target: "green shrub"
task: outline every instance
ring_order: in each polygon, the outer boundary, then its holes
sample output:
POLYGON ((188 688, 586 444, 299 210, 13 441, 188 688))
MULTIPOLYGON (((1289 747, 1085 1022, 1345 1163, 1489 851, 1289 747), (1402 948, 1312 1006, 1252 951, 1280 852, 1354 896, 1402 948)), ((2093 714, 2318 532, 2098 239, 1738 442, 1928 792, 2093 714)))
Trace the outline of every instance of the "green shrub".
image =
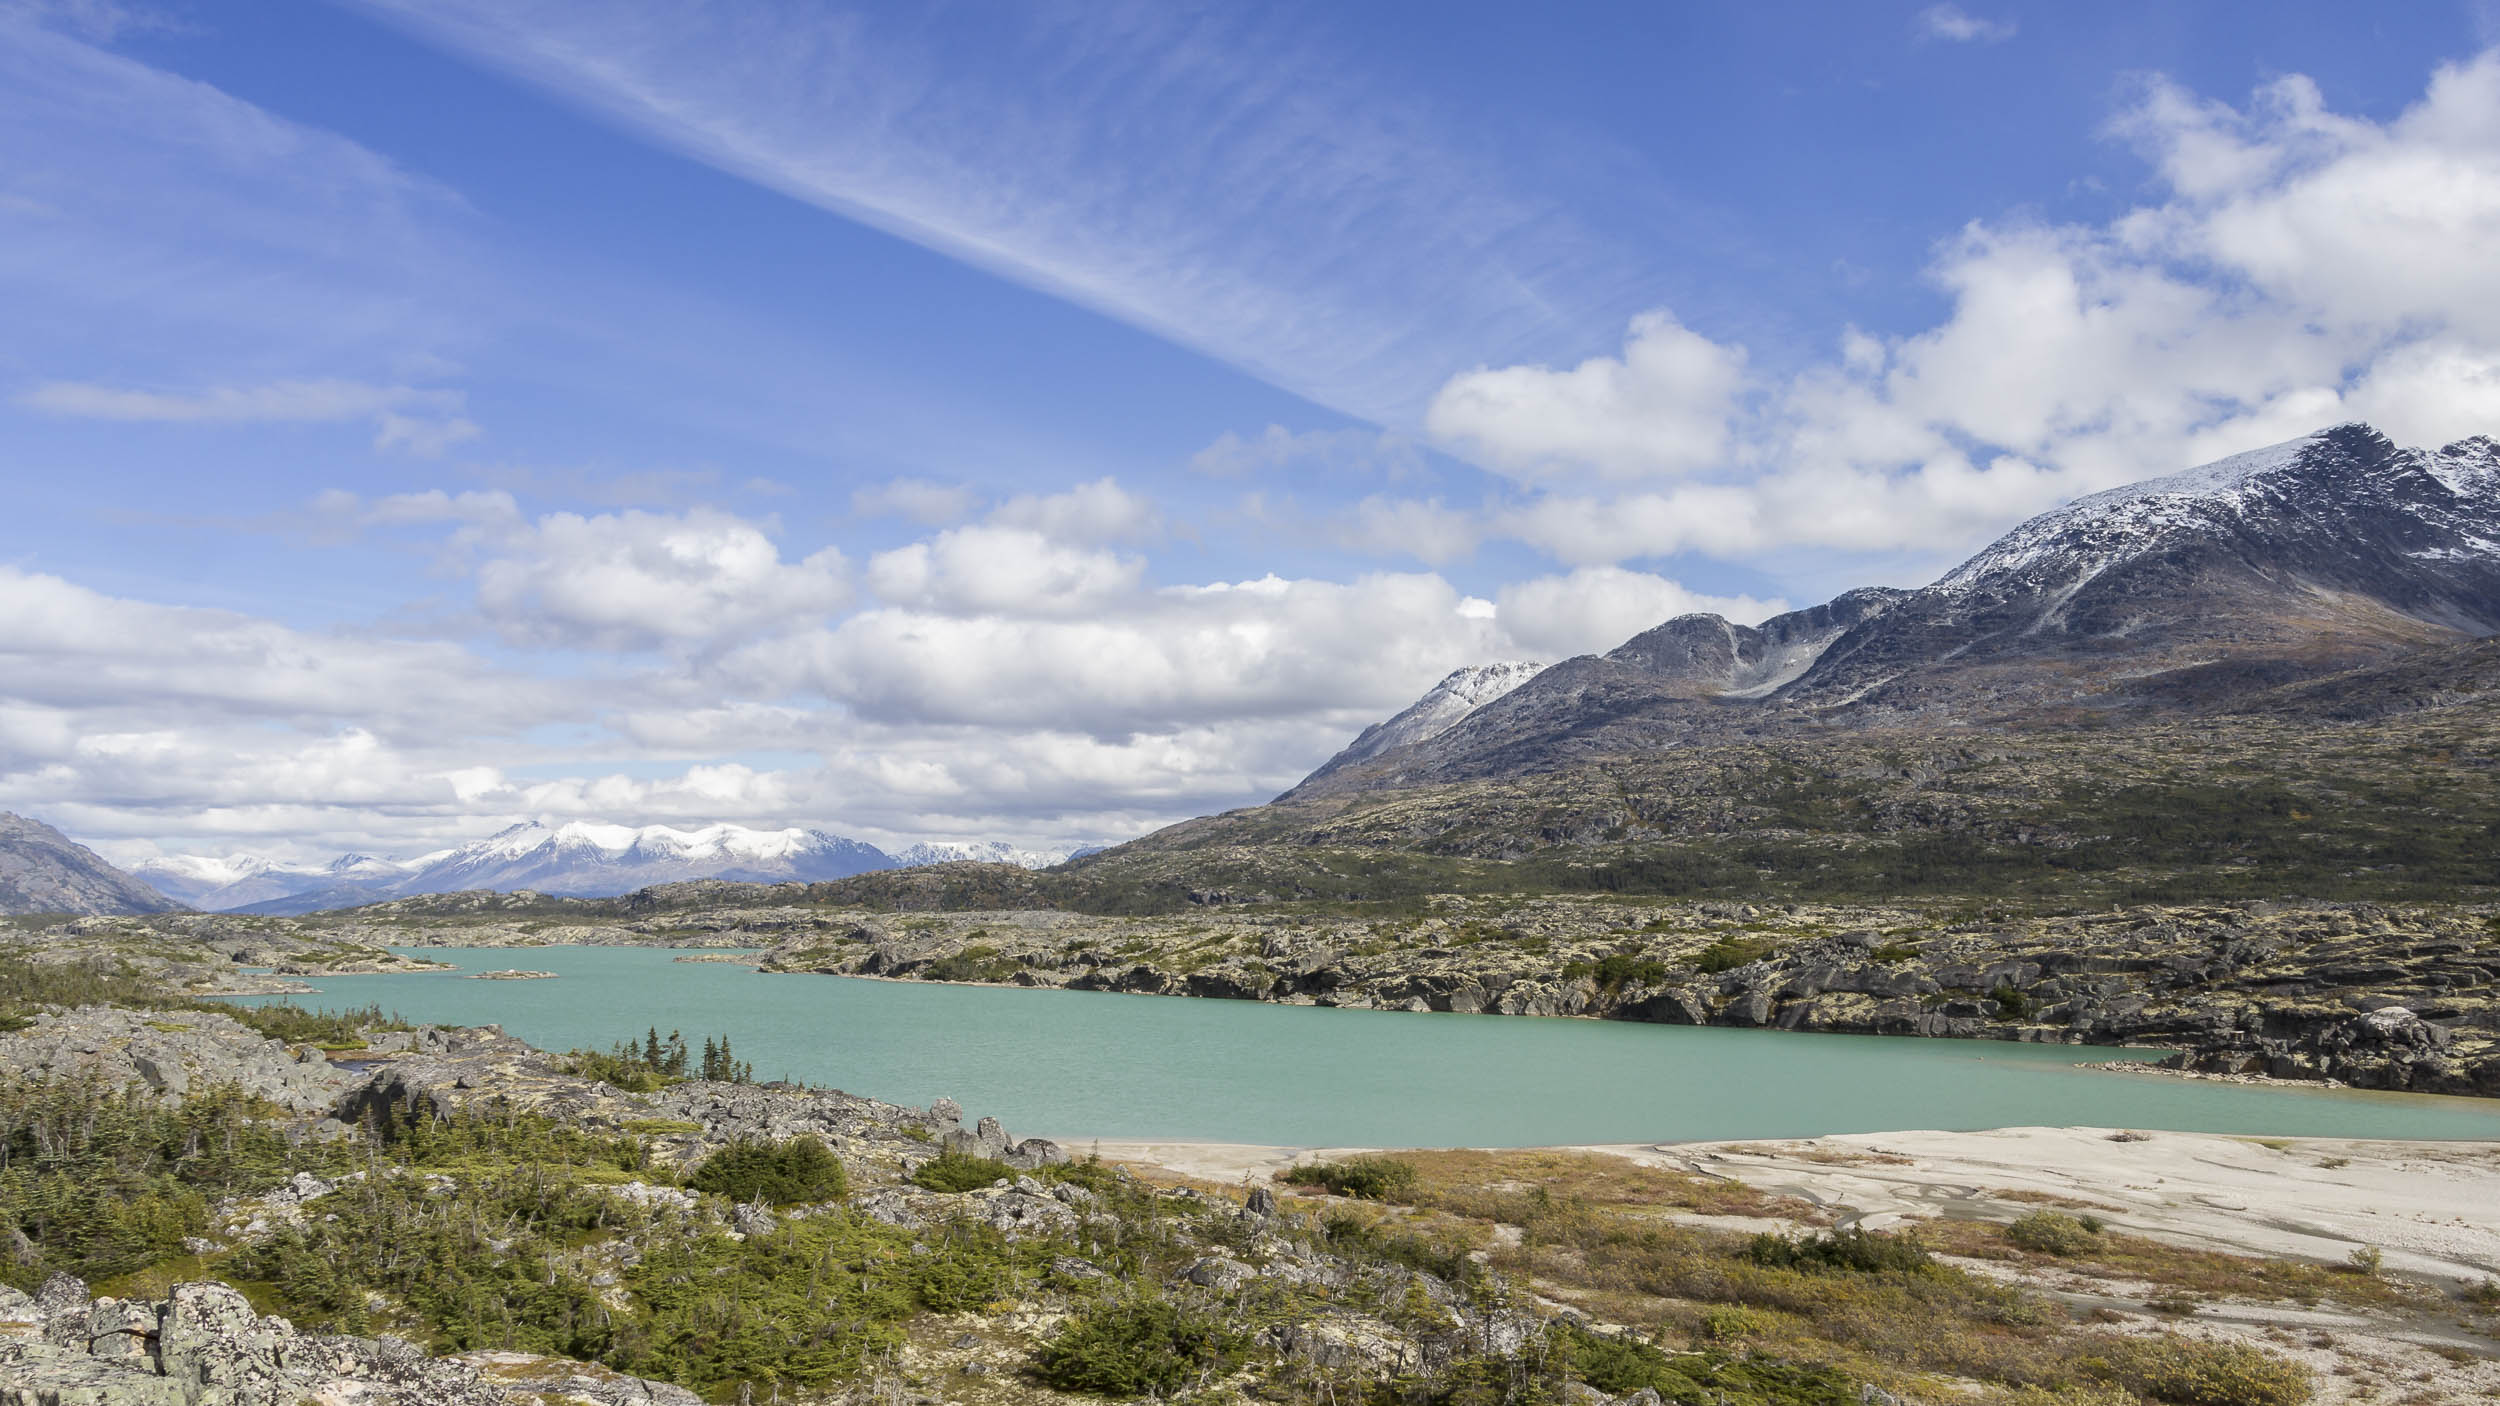
POLYGON ((1098 1303, 1073 1318, 1038 1351, 1038 1373, 1046 1384, 1059 1389, 1118 1397, 1174 1394, 1197 1382, 1226 1374, 1243 1358, 1250 1337, 1205 1313, 1160 1297, 1138 1296, 1098 1303))
POLYGON ((1341 1162, 1318 1162, 1292 1167, 1275 1178, 1290 1185, 1319 1187, 1331 1193, 1362 1199, 1386 1201, 1410 1199, 1416 1186, 1418 1173, 1414 1164, 1385 1156, 1360 1156, 1341 1162))
POLYGON ((1769 1329, 1769 1320, 1762 1314, 1746 1308, 1731 1306, 1714 1306, 1704 1309, 1699 1322, 1701 1336, 1713 1342, 1733 1342, 1759 1336, 1769 1329))
POLYGON ((291 1044, 310 1044, 331 1049, 364 1048, 366 1031, 405 1031, 415 1028, 394 1013, 386 1015, 378 1004, 341 1011, 311 1010, 284 1002, 255 1006, 236 1006, 230 1012, 235 1019, 267 1037, 291 1044))
POLYGON ((261 1119, 267 1109, 231 1086, 196 1091, 174 1106, 81 1080, 53 1081, 0 1077, 0 1244, 12 1244, 15 1252, 0 1258, 0 1283, 30 1290, 55 1269, 93 1280, 137 1271, 182 1253, 182 1237, 208 1233, 210 1198, 259 1191, 297 1170, 328 1170, 340 1154, 335 1147, 293 1147, 279 1127, 261 1119))
POLYGON ((918 975, 929 980, 950 982, 999 983, 1009 981, 1023 964, 1014 958, 1006 956, 995 945, 975 944, 931 961, 918 975))
POLYGON ((950 1193, 971 1191, 989 1186, 1002 1179, 1010 1179, 1017 1175, 1016 1170, 1003 1162, 956 1152, 951 1149, 924 1163, 910 1175, 913 1183, 927 1190, 950 1193))
POLYGON ((240 1015, 240 1010, 220 1004, 212 1005, 169 993, 162 982, 149 977, 122 961, 36 962, 12 955, 0 955, 0 1031, 23 1029, 37 1010, 48 1007, 75 1007, 85 1005, 110 1005, 136 1009, 214 1009, 240 1015))
POLYGON ((1098 1151, 1081 1160, 1047 1165, 1039 1169, 1038 1174, 1043 1180, 1073 1184, 1102 1195, 1109 1195, 1120 1189, 1125 1175, 1117 1168, 1102 1161, 1098 1151))
POLYGON ((757 1201, 776 1206, 837 1200, 847 1193, 846 1171, 838 1157, 817 1137, 800 1136, 781 1143, 739 1142, 714 1153, 688 1178, 687 1185, 696 1190, 720 1194, 742 1203, 757 1201))
POLYGON ((1593 974, 1601 987, 1614 990, 1628 984, 1654 984, 1665 980, 1667 969, 1661 961, 1619 953, 1605 957, 1596 964, 1593 974))
POLYGON ((2025 1250, 2057 1256, 2084 1254, 2098 1243, 2098 1225, 2060 1211, 2042 1210, 2025 1215, 2007 1226, 2004 1233, 2008 1241, 2025 1250))
POLYGON ((1467 1245, 1448 1238, 1388 1228, 1349 1211, 1325 1216, 1321 1225, 1333 1253, 1389 1261, 1455 1283, 1469 1278, 1478 1270, 1467 1245))
POLYGON ((1765 1267, 1813 1271, 1838 1270, 1862 1273, 1927 1273, 1936 1269, 1931 1255, 1918 1241, 1907 1235, 1851 1228, 1812 1236, 1789 1237, 1768 1233, 1755 1236, 1743 1254, 1747 1260, 1765 1267))
POLYGON ((922 1248, 908 1259, 905 1270, 915 1297, 921 1306, 938 1313, 974 1312, 1012 1298, 1020 1281, 1017 1247, 1001 1232, 986 1225, 966 1221, 949 1224, 939 1233, 925 1233, 915 1242, 922 1248))
POLYGON ((1610 1394, 1629 1394, 1648 1387, 1670 1400, 1702 1400, 1697 1383, 1685 1374, 1658 1348, 1629 1336, 1602 1335, 1572 1324, 1564 1324, 1554 1333, 1554 1351, 1571 1377, 1610 1394))
POLYGON ((2310 1400, 2313 1388, 2307 1368, 2243 1343, 2166 1336, 2146 1339, 2114 1339, 2101 1351, 2079 1362, 2086 1372, 2172 1406, 2300 1406, 2310 1400))
POLYGON ((1696 967, 1705 974, 1723 973, 1755 962, 1775 950, 1777 944, 1769 939, 1757 937, 1726 937, 1717 940, 1700 952, 1695 959, 1696 967))
POLYGON ((1569 1323, 1557 1324, 1552 1340, 1554 1356, 1566 1375, 1610 1394, 1627 1395, 1648 1387, 1670 1402, 1753 1402, 1771 1406, 1856 1406, 1861 1400, 1853 1382, 1830 1368, 1753 1356, 1733 1358, 1715 1349, 1705 1353, 1673 1357, 1633 1337, 1601 1335, 1569 1323))
POLYGON ((2377 1277, 2383 1265, 2383 1252, 2375 1246, 2364 1245, 2358 1247, 2348 1256, 2347 1266, 2352 1272, 2370 1277, 2377 1277))

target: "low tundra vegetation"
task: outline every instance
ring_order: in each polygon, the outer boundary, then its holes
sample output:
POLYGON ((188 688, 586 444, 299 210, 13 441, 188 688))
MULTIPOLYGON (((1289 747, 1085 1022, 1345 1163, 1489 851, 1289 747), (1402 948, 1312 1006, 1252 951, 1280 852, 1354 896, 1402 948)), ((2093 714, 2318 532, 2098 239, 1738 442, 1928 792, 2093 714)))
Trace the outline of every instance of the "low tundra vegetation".
MULTIPOLYGON (((1245 1215, 1241 1188, 1154 1181, 1093 1160, 1022 1175, 1002 1163, 906 1143, 904 1183, 891 1164, 850 1165, 817 1138, 727 1144, 677 1172, 640 1131, 589 1131, 521 1113, 396 1108, 342 1139, 290 1138, 278 1112, 223 1089, 157 1105, 70 1083, 0 1083, 0 1280, 24 1289, 67 1269, 108 1293, 151 1292, 178 1278, 221 1277, 309 1330, 402 1335, 437 1349, 556 1353, 687 1385, 715 1401, 868 1399, 919 1372, 938 1399, 1000 1402, 1089 1399, 1304 1406, 1561 1406, 1571 1385, 1713 1406, 1853 1406, 1869 1384, 1911 1396, 2027 1406, 2298 1406, 2310 1397, 2304 1369, 2255 1345, 2182 1336, 2151 1317, 2114 1332, 2045 1298, 1957 1267, 1975 1252, 2105 1266, 2152 1262, 2157 1249, 2048 1210, 2007 1227, 1940 1224, 1913 1235, 1828 1226, 1812 1208, 1723 1182, 1591 1153, 1456 1151, 1355 1158, 1297 1169, 1274 1217, 1245 1215), (1065 1215, 1004 1231, 983 1214, 996 1181, 1030 1174, 1065 1215), (975 1394, 911 1354, 964 1339, 996 1344, 995 1364, 975 1394), (1770 1219, 1790 1229, 1747 1233, 1678 1215, 1770 1219), (910 1196, 916 1224, 891 1223, 895 1191, 910 1196), (300 1171, 325 1185, 271 1196, 300 1171)), ((2258 1262, 2187 1257, 2202 1283, 2263 1283, 2258 1262)), ((2383 1280, 2315 1268, 2359 1293, 2393 1293, 2383 1280)))

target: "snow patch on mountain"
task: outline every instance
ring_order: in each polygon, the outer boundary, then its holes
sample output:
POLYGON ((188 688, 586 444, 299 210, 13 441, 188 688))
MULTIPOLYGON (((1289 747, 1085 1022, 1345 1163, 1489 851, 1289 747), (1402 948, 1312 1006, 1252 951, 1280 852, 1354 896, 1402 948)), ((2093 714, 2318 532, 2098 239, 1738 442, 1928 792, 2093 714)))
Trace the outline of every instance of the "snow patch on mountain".
POLYGON ((2082 497, 2020 525, 1937 581, 1931 590, 1942 592, 1970 591, 2006 577, 2036 575, 2057 565, 2094 573, 2151 547, 2161 531, 2244 511, 2262 498, 2269 475, 2298 467, 2303 454, 2327 434, 2323 431, 2173 474, 2082 497))
POLYGON ((893 853, 894 867, 907 868, 950 862, 967 861, 1010 864, 1027 869, 1043 869, 1106 848, 1101 844, 1091 843, 1062 848, 1023 848, 996 841, 918 842, 893 853))
POLYGON ((1465 667, 1453 671, 1403 711, 1365 729, 1355 740, 1311 775, 1311 780, 1393 750, 1442 735, 1478 710, 1519 688, 1547 667, 1543 661, 1512 660, 1465 667))
POLYGON ((893 855, 859 840, 807 828, 757 829, 721 823, 690 827, 573 821, 554 826, 527 820, 465 845, 399 861, 348 853, 325 865, 281 862, 253 855, 167 855, 133 866, 165 893, 202 910, 289 914, 353 906, 427 893, 528 889, 561 896, 605 897, 660 883, 712 878, 760 882, 816 882, 884 869, 965 860, 1043 868, 1104 848, 1099 844, 1035 848, 988 840, 917 843, 893 855))

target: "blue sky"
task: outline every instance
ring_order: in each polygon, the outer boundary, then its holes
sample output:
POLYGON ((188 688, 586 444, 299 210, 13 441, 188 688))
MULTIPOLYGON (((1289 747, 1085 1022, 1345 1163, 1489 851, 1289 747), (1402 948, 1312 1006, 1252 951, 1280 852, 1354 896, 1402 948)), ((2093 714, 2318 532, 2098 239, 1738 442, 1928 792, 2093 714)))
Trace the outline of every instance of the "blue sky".
POLYGON ((1457 664, 1594 650, 1685 609, 1749 618, 1871 581, 1919 583, 2017 520, 2071 496, 2357 417, 2428 442, 2500 424, 2500 71, 2492 11, 2473 5, 939 5, 392 0, 236 5, 0 2, 0 434, 12 508, 0 533, 0 805, 52 818, 113 852, 412 853, 525 817, 817 825, 870 838, 1107 839, 1270 794, 1457 664))

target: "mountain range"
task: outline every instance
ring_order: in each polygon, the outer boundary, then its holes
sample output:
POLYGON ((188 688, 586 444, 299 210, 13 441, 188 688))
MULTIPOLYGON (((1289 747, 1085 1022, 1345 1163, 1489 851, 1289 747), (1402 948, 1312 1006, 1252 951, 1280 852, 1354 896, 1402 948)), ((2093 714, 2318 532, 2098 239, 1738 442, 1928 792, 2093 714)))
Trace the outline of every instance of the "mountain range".
POLYGON ((1670 619, 1602 655, 1578 656, 1518 679, 1518 664, 1457 673, 1306 778, 1281 800, 1522 775, 1666 748, 1850 726, 1979 727, 2209 711, 2302 680, 2381 665, 2500 633, 2500 444, 2481 436, 2433 450, 2400 448, 2369 426, 2351 423, 2167 477, 2086 497, 2027 521, 1925 589, 1862 588, 1749 627, 1706 613, 1670 619))
POLYGON ((608 897, 657 883, 713 878, 755 882, 822 881, 878 870, 971 860, 1039 868, 1070 858, 1071 851, 1024 849, 993 841, 919 843, 892 854, 861 841, 813 829, 758 830, 722 823, 691 829, 576 822, 556 826, 524 821, 477 842, 399 862, 354 853, 320 866, 291 865, 254 856, 169 856, 135 864, 133 874, 184 904, 208 910, 287 915, 353 906, 419 894, 527 889, 567 897, 608 897))
MULTIPOLYGON (((1752 790, 1847 785, 1894 767, 1905 793, 1859 798, 1868 825, 1934 824, 1938 798, 1912 794, 1941 756, 1907 767, 1876 755, 1890 742, 2106 734, 2148 739, 2126 764, 2148 780, 2178 769, 2177 741, 2132 728, 2260 715, 2305 726, 2366 723, 2500 701, 2500 444, 2480 436, 2433 449, 2401 448, 2369 426, 2350 423, 2195 469, 2086 497, 2027 521, 1924 589, 1864 588, 1749 626, 1708 614, 1671 618, 1607 652, 1554 662, 1504 661, 1453 671, 1407 709, 1373 726, 1273 804, 1192 821, 1106 851, 1026 851, 995 843, 918 844, 896 854, 819 831, 521 824, 474 844, 398 863, 355 854, 314 869, 246 857, 149 860, 138 875, 192 906, 290 914, 426 893, 490 887, 596 897, 690 877, 825 882, 887 869, 968 860, 1032 870, 1083 855, 1038 888, 997 867, 965 892, 1118 889, 1131 869, 1198 903, 1238 881, 1208 868, 1220 850, 1247 875, 1279 864, 1274 846, 1363 845, 1504 858, 1616 836, 1736 832, 1772 813, 1790 828, 1836 820, 1828 809, 1752 790), (1819 780, 1772 777, 1748 747, 1824 749, 1846 742, 1862 754, 1819 780), (1631 778, 1621 764, 1671 760, 1690 775, 1631 778)), ((172 904, 45 826, 11 817, 0 831, 0 910, 143 911, 172 904)), ((2047 805, 2089 779, 1999 789, 2047 805)), ((2043 811, 2008 827, 2015 839, 2060 832, 2060 816, 2043 811)), ((2245 774, 2261 754, 2217 755, 2218 776, 2245 774)), ((2401 805, 2379 819, 2405 825, 2401 805)))
POLYGON ((992 841, 922 842, 890 854, 865 842, 811 829, 758 830, 722 823, 691 829, 575 822, 553 827, 534 822, 518 823, 481 841, 400 861, 350 853, 323 865, 293 864, 252 855, 173 855, 139 862, 126 873, 41 822, 0 812, 0 913, 148 913, 183 908, 290 916, 423 894, 527 889, 567 897, 608 897, 655 884, 694 879, 814 883, 879 870, 971 861, 1039 869, 1100 848, 1033 849, 992 841))

